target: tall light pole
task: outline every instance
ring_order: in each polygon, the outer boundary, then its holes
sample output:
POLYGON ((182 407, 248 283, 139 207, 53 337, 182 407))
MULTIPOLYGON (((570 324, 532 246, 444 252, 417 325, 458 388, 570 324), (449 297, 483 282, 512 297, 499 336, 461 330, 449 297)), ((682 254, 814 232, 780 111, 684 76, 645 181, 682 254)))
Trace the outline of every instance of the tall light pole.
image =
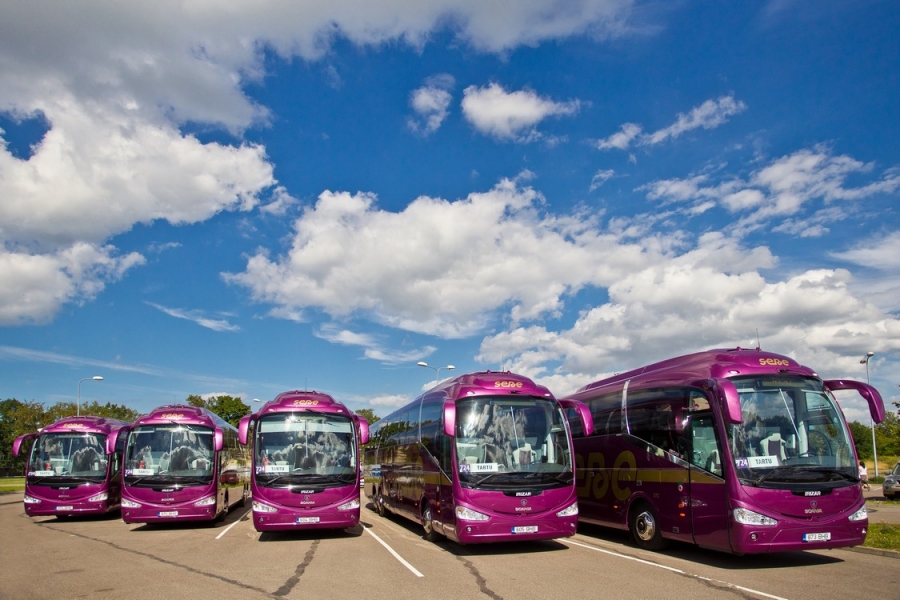
POLYGON ((81 382, 88 380, 99 381, 103 380, 103 376, 94 376, 92 377, 84 378, 79 380, 78 384, 77 401, 76 416, 80 416, 80 388, 81 382))
POLYGON ((442 367, 436 367, 429 365, 425 362, 417 362, 417 366, 429 368, 434 369, 436 374, 435 377, 435 385, 437 385, 439 381, 438 378, 439 371, 443 369, 450 370, 454 370, 456 366, 449 365, 442 367))
MULTIPOLYGON (((875 471, 874 476, 878 477, 877 451, 876 446, 875 425, 873 417, 871 420, 872 426, 873 459, 875 471)), ((873 351, 869 351, 864 358, 860 360, 860 364, 865 364, 866 368, 866 381, 869 385, 869 374, 868 365, 869 361, 875 353, 873 351)))

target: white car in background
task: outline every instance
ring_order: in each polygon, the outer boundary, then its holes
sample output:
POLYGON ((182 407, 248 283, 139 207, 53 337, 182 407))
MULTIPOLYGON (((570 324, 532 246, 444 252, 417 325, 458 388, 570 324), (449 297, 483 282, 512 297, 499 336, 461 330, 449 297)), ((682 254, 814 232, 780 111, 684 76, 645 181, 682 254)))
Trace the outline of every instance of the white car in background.
POLYGON ((894 467, 891 472, 886 475, 883 485, 883 494, 886 499, 893 499, 900 496, 900 463, 897 463, 894 467))

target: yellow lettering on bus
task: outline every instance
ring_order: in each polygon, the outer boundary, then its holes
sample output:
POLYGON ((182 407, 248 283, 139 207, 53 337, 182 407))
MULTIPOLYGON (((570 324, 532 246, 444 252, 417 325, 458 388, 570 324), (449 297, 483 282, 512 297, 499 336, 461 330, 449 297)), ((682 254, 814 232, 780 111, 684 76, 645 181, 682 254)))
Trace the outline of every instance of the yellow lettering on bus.
POLYGON ((162 414, 159 418, 165 419, 176 420, 184 418, 184 415, 180 413, 164 413, 166 414, 162 414))
POLYGON ((523 383, 519 381, 495 381, 494 387, 499 388, 523 388, 523 383))
POLYGON ((625 482, 634 481, 636 477, 636 460, 634 454, 629 451, 624 451, 616 457, 613 467, 614 478, 612 482, 612 488, 613 494, 618 501, 625 501, 630 497, 631 493, 630 487, 623 487, 621 483, 625 482))
POLYGON ((760 358, 758 363, 762 366, 789 366, 790 364, 789 360, 770 358, 760 358))
POLYGON ((313 406, 318 405, 319 401, 317 400, 294 400, 293 403, 294 406, 313 406))

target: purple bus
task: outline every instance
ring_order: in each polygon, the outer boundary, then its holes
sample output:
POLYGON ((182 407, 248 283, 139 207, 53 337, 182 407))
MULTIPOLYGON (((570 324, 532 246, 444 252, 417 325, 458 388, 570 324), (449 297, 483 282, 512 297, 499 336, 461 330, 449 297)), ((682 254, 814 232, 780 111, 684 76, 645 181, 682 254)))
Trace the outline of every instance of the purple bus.
POLYGON ((573 427, 581 521, 630 531, 638 547, 656 551, 671 539, 736 554, 836 548, 863 544, 869 520, 857 470, 858 456, 847 423, 832 391, 853 389, 867 401, 874 422, 885 419, 883 402, 877 391, 867 384, 845 380, 822 381, 814 371, 783 355, 739 348, 712 350, 666 360, 587 385, 569 398, 588 405, 596 427, 592 435, 573 427))
POLYGON ((237 429, 207 409, 188 405, 166 405, 155 409, 119 432, 127 437, 124 453, 124 474, 121 515, 125 523, 144 523, 174 521, 209 521, 224 517, 233 504, 244 505, 249 494, 249 457, 247 451, 238 441, 237 429))
POLYGON ((547 389, 522 376, 507 372, 480 372, 458 376, 440 384, 372 426, 372 442, 366 450, 365 491, 382 517, 389 511, 422 524, 425 540, 434 541, 441 535, 462 544, 527 540, 544 540, 571 536, 576 532, 578 511, 571 437, 563 409, 568 408, 580 416, 579 428, 589 433, 594 429, 590 414, 582 403, 572 400, 558 401, 547 389))
POLYGON ((120 508, 121 476, 119 467, 121 455, 115 448, 115 438, 110 436, 129 423, 115 419, 90 416, 64 417, 36 432, 17 437, 13 444, 13 455, 18 456, 24 444, 34 441, 27 463, 24 502, 25 512, 30 516, 55 516, 62 518, 74 515, 103 514, 120 508))
POLYGON ((369 423, 326 394, 313 391, 289 391, 279 395, 254 414, 245 416, 239 423, 239 438, 242 444, 252 444, 252 470, 253 524, 257 531, 279 531, 303 529, 348 528, 358 524, 360 517, 360 444, 368 443, 369 423))

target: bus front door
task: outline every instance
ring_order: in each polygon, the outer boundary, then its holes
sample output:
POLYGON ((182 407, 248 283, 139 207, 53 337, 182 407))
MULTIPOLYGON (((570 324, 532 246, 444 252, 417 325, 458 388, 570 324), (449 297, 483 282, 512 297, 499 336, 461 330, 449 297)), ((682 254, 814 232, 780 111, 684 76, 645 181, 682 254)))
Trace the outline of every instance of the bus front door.
POLYGON ((690 505, 694 542, 700 546, 724 550, 730 550, 727 525, 728 513, 728 497, 722 461, 722 451, 716 431, 713 413, 692 414, 690 418, 690 433, 692 441, 690 476, 690 505))

